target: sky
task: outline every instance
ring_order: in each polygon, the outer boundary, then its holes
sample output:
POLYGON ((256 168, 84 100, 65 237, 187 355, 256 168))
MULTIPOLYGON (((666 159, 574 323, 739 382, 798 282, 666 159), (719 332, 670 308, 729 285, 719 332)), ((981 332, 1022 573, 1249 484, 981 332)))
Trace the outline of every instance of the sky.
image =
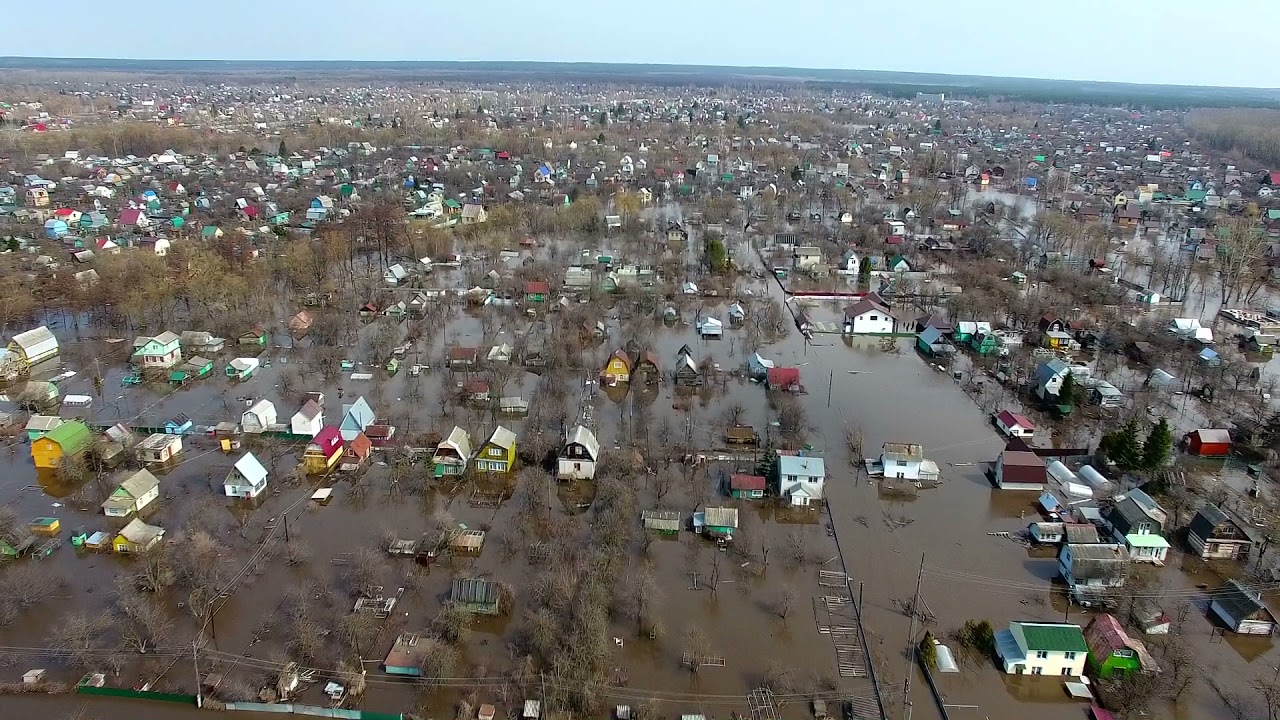
POLYGON ((1280 22, 1280 0, 968 0, 786 0, 782 2, 761 0, 559 0, 547 3, 530 0, 232 0, 159 2, 122 12, 118 4, 96 0, 58 0, 57 16, 73 20, 70 32, 60 32, 47 12, 9 12, 0 25, 0 55, 150 59, 323 60, 570 61, 853 69, 1196 85, 1280 87, 1280 66, 1267 55, 1280 22))

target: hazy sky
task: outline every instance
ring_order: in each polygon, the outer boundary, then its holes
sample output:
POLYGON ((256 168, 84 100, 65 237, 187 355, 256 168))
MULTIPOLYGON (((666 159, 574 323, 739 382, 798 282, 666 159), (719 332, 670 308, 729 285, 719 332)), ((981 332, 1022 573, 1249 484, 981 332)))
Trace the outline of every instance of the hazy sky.
POLYGON ((120 4, 98 0, 62 0, 6 14, 0 25, 0 55, 189 59, 354 60, 518 60, 774 66, 886 70, 1203 85, 1280 87, 1280 67, 1269 56, 1280 21, 1280 0, 968 0, 786 0, 781 2, 760 0, 557 0, 215 0, 120 4))

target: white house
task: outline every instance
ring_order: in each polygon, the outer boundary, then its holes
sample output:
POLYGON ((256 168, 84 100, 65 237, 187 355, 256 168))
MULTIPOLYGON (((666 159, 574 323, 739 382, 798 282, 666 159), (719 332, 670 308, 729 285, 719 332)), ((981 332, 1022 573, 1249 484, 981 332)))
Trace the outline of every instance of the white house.
POLYGON ((102 505, 103 513, 109 517, 127 517, 141 511, 159 497, 159 481, 153 474, 143 468, 125 479, 112 493, 102 505))
POLYGON ((1083 677, 1089 649, 1079 625, 1063 623, 1011 622, 1008 628, 997 632, 995 636, 996 651, 1003 664, 1004 671, 1011 675, 1043 675, 1073 677, 1083 677))
POLYGON ((1010 437, 1031 438, 1035 433, 1035 423, 1024 415, 1007 410, 1003 410, 994 417, 996 425, 1003 433, 1010 437))
POLYGON ((1069 587, 1073 599, 1081 605, 1088 607, 1105 602, 1107 594, 1124 585, 1127 576, 1128 554, 1123 545, 1111 543, 1068 543, 1063 546, 1059 554, 1059 571, 1069 587))
POLYGON ((844 308, 844 333, 849 334, 891 334, 897 331, 897 319, 882 298, 875 293, 869 293, 857 302, 844 308))
POLYGON ((787 499, 794 506, 806 506, 812 503, 820 503, 824 496, 825 478, 825 464, 822 458, 806 456, 788 456, 780 456, 778 467, 780 496, 787 499))
POLYGON ((700 322, 698 326, 698 331, 701 337, 722 337, 723 333, 723 324, 719 319, 712 317, 705 317, 700 322))
POLYGON ((915 481, 933 481, 938 479, 940 473, 936 463, 924 458, 921 444, 888 442, 882 445, 881 463, 885 478, 900 479, 915 481))
POLYGON ((182 449, 182 435, 175 433, 153 433, 134 448, 135 456, 138 461, 145 464, 162 463, 167 462, 180 453, 182 449))
POLYGON ((822 259, 822 253, 820 248, 811 246, 801 246, 794 249, 793 254, 793 266, 797 269, 811 268, 821 263, 822 259))
POLYGON ((1162 535, 1168 520, 1167 513, 1151 496, 1139 489, 1132 489, 1122 494, 1116 495, 1112 504, 1103 511, 1103 519, 1115 541, 1124 545, 1131 560, 1163 564, 1171 545, 1162 535))
POLYGON ((566 442, 559 454, 557 462, 557 477, 561 480, 590 480, 594 478, 601 448, 593 433, 585 426, 577 425, 569 434, 566 442))
POLYGON ((309 399, 304 404, 301 409, 292 415, 290 422, 291 433, 295 435, 313 437, 319 432, 323 425, 323 408, 313 399, 309 399))
POLYGON ((403 265, 398 263, 390 266, 384 273, 384 281, 390 285, 396 285, 406 279, 408 274, 403 265))
POLYGON ((250 451, 239 459, 224 480, 224 494, 230 497, 243 498, 256 498, 266 489, 268 472, 250 451))
POLYGON ((262 433, 277 422, 277 416, 275 407, 269 400, 261 399, 254 403, 241 417, 241 428, 244 433, 262 433))

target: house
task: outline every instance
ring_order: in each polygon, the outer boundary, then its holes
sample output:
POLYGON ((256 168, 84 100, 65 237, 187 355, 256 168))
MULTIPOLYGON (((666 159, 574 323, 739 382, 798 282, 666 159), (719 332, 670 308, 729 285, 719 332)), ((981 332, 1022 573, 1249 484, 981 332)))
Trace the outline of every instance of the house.
POLYGON ((434 467, 434 476, 438 478, 461 475, 465 470, 471 456, 471 443, 467 431, 456 425, 447 437, 438 444, 432 458, 432 463, 434 467))
POLYGON ((593 480, 600 454, 600 446, 591 430, 579 424, 571 430, 557 458, 557 477, 561 480, 593 480))
POLYGON ((397 263, 390 266, 384 273, 384 282, 389 285, 396 285, 404 281, 409 274, 402 264, 397 263))
POLYGON ((223 486, 225 495, 236 498, 256 498, 265 490, 268 478, 268 472, 252 453, 247 451, 235 464, 224 480, 223 486))
POLYGON ((1073 601, 1087 607, 1097 604, 1107 604, 1106 594, 1124 585, 1129 561, 1128 553, 1122 545, 1111 543, 1066 543, 1059 552, 1059 571, 1069 587, 1073 601))
POLYGON ((112 542, 113 551, 120 554, 142 553, 152 549, 160 542, 165 532, 163 528, 146 524, 139 519, 135 518, 121 529, 112 542))
POLYGON ((1197 556, 1207 559, 1232 559, 1242 561, 1249 557, 1254 547, 1260 544, 1261 539, 1251 525, 1228 514, 1215 505, 1207 505, 1199 509, 1189 525, 1187 536, 1188 545, 1197 556))
POLYGON ((1024 415, 1007 410, 1003 410, 995 416, 995 422, 1000 431, 1009 437, 1032 438, 1035 433, 1035 424, 1024 415))
POLYGON ((136 461, 146 464, 158 464, 167 462, 182 452, 182 435, 175 433, 153 433, 134 447, 136 461))
POLYGON ((155 368, 169 368, 179 363, 182 359, 180 335, 167 331, 153 337, 140 336, 134 340, 134 351, 130 361, 135 365, 144 369, 155 368))
POLYGON ((438 640, 428 637, 423 637, 416 633, 401 633, 395 641, 384 659, 383 668, 387 674, 410 677, 420 677, 422 663, 438 640))
POLYGON ((341 470, 353 470, 358 468, 370 457, 373 446, 372 441, 361 431, 351 440, 344 440, 344 449, 341 470))
POLYGON ((151 219, 141 209, 133 208, 122 210, 118 218, 118 224, 121 228, 143 230, 151 226, 151 219))
POLYGON ((643 510, 642 515, 642 523, 645 530, 657 532, 663 534, 676 534, 680 531, 681 517, 678 511, 657 510, 643 510))
POLYGON ((479 349, 472 347, 453 347, 448 352, 447 363, 450 368, 455 369, 472 369, 478 366, 479 360, 479 349))
POLYGON ((302 459, 302 465, 308 474, 322 474, 327 472, 337 465, 343 454, 343 442, 340 430, 336 426, 330 425, 322 428, 312 439, 305 448, 302 459))
POLYGON ((1078 625, 1064 623, 1011 622, 1008 628, 997 632, 995 636, 996 653, 1002 662, 1004 671, 1010 675, 1044 675, 1074 677, 1082 677, 1086 667, 1089 649, 1081 629, 1078 625))
POLYGON ((695 512, 693 520, 694 531, 713 538, 731 540, 738 527, 738 508, 724 507, 708 507, 700 512, 695 512))
POLYGON ((78 456, 92 445, 92 433, 82 421, 72 420, 59 425, 40 438, 33 441, 31 445, 31 452, 36 469, 57 469, 64 458, 78 456))
POLYGON ((688 387, 700 386, 702 383, 702 375, 695 362, 689 354, 680 354, 677 360, 677 364, 674 374, 675 383, 679 386, 688 387))
POLYGON ((1233 633, 1249 635, 1270 635, 1275 631, 1276 620, 1262 599, 1261 594, 1241 584, 1236 579, 1231 579, 1223 586, 1214 591, 1209 611, 1224 623, 1233 633))
POLYGON ((468 203, 462 206, 461 219, 461 223, 464 225, 484 223, 487 219, 487 213, 484 207, 477 204, 468 203))
POLYGON ((145 468, 125 479, 102 504, 103 514, 109 517, 123 518, 140 512, 159 497, 159 480, 145 468))
POLYGON ((58 355, 59 347, 57 339, 44 325, 15 335, 9 345, 8 350, 18 356, 21 362, 29 367, 58 355))
POLYGON ((1187 447, 1190 454, 1205 457, 1224 457, 1229 455, 1231 447, 1231 438, 1228 430, 1222 429, 1197 429, 1186 436, 1187 447))
POLYGON ((277 423, 277 414, 273 403, 265 399, 260 399, 241 415, 241 428, 243 432, 258 434, 265 432, 272 426, 277 423))
POLYGON ((824 496, 825 480, 825 464, 823 458, 804 456, 784 455, 779 457, 777 466, 779 478, 779 496, 788 500, 792 506, 807 506, 812 503, 821 503, 824 496))
POLYGON ((516 435, 510 430, 499 424, 490 437, 481 447, 476 456, 475 463, 477 472, 492 473, 508 473, 513 468, 516 456, 516 435))
POLYGON ((1085 628, 1084 637, 1089 649, 1088 665, 1094 675, 1100 678, 1108 678, 1114 675, 1138 671, 1151 673, 1159 671, 1159 667, 1141 640, 1129 636, 1118 619, 1109 613, 1104 613, 1094 617, 1085 628))
POLYGON ((376 419, 372 409, 361 395, 354 403, 343 405, 343 415, 339 427, 344 441, 350 442, 359 433, 363 432, 373 425, 376 419))
POLYGON ((762 476, 735 473, 730 476, 729 489, 731 497, 739 499, 760 499, 764 497, 767 483, 766 478, 762 476))
POLYGON ((620 349, 614 351, 609 357, 600 375, 602 383, 610 386, 629 383, 631 371, 631 360, 624 350, 620 349))
POLYGON ((545 303, 550 294, 550 287, 548 283, 543 281, 530 281, 525 283, 524 291, 525 293, 525 301, 529 303, 545 303))
POLYGON ((24 555, 31 551, 37 542, 37 538, 29 529, 16 525, 10 528, 0 528, 0 558, 16 558, 24 555))
POLYGON ((793 251, 793 267, 797 269, 802 269, 811 268, 822 262, 822 253, 820 248, 811 246, 798 246, 793 251))
POLYGON ((306 310, 301 310, 290 318, 288 322, 288 327, 291 335, 298 337, 306 334, 312 325, 314 321, 312 314, 306 310))
POLYGON ((466 612, 474 614, 491 615, 496 615, 500 614, 501 596, 500 585, 495 581, 479 578, 454 578, 450 594, 450 601, 453 605, 466 612))
POLYGON ((878 294, 871 292, 862 297, 859 301, 849 306, 844 309, 844 334, 891 334, 897 332, 897 319, 884 301, 878 294))
POLYGON ((182 346, 193 352, 206 353, 219 353, 225 348, 225 339, 216 337, 206 331, 184 331, 180 337, 182 346))
POLYGON ((784 391, 797 391, 801 389, 799 368, 787 368, 769 367, 765 373, 766 385, 767 390, 784 391))
POLYGON ((661 377, 657 356, 653 351, 647 350, 637 353, 633 361, 631 374, 638 382, 651 383, 658 381, 661 377))
POLYGON ((998 458, 994 470, 996 486, 1002 490, 1024 490, 1043 491, 1048 481, 1047 469, 1043 459, 1033 452, 1005 449, 998 458))
POLYGON ((1057 358, 1042 362, 1037 367, 1034 374, 1034 390, 1036 395, 1043 400, 1056 400, 1063 381, 1066 375, 1070 371, 1068 365, 1057 358))
POLYGON ((243 381, 248 379, 258 369, 260 361, 256 358, 235 358, 229 362, 225 369, 225 375, 230 379, 237 381, 243 381))
POLYGON ((950 356, 954 351, 954 347, 947 343, 944 331, 937 327, 928 327, 917 334, 916 341, 917 348, 928 357, 950 356))
POLYGON ((915 481, 936 481, 940 474, 936 463, 924 458, 922 445, 909 443, 886 442, 882 445, 881 463, 885 478, 891 478, 915 481))
POLYGON ((29 441, 34 441, 46 435, 51 431, 65 422, 61 417, 37 414, 32 414, 25 427, 26 434, 29 441))
POLYGON ((323 426, 323 407, 313 399, 308 399, 299 410, 291 416, 290 423, 291 434, 298 436, 314 437, 323 426))
POLYGON ((714 317, 703 317, 696 327, 700 336, 704 338, 712 337, 719 338, 723 336, 723 323, 718 319, 714 317))
POLYGON ((237 337, 237 345, 265 345, 267 341, 267 332, 261 325, 255 325, 245 331, 237 337))
POLYGON ((1132 560, 1163 564, 1171 545, 1162 535, 1167 518, 1167 514, 1154 499, 1140 489, 1134 489, 1114 497, 1114 503, 1102 511, 1103 519, 1109 528, 1115 541, 1124 544, 1132 560))

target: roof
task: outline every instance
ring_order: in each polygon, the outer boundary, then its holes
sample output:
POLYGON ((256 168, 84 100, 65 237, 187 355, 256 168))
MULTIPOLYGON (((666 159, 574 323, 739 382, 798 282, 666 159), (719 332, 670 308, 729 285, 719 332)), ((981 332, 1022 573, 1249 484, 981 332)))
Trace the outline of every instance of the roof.
POLYGON ((1223 586, 1214 592, 1213 602, 1217 604, 1222 615, 1229 617, 1236 625, 1241 621, 1250 619, 1261 611, 1265 613, 1265 618, 1274 623, 1274 617, 1258 595, 1232 578, 1223 586))
POLYGON ((180 436, 175 434, 157 433, 153 433, 136 445, 138 449, 147 450, 159 450, 164 448, 175 442, 180 442, 180 436))
POLYGON ((61 447, 64 454, 74 453, 88 446, 92 439, 92 434, 88 427, 82 422, 73 420, 63 423, 47 433, 44 438, 55 442, 61 447))
POLYGON ((730 480, 730 486, 732 490, 759 491, 763 491, 766 486, 766 479, 762 476, 742 474, 732 474, 730 480))
POLYGON ((1068 365, 1061 360, 1056 359, 1052 359, 1041 363, 1037 367, 1035 373, 1035 378, 1036 384, 1042 386, 1054 377, 1068 371, 1068 365))
POLYGON ((515 433, 503 426, 499 425, 494 431, 486 444, 491 444, 504 449, 509 450, 514 446, 516 439, 515 433))
POLYGON ((857 317, 867 312, 874 311, 887 315, 892 316, 892 312, 879 296, 874 293, 868 293, 857 302, 845 308, 843 313, 847 317, 857 317))
POLYGON ((1064 523, 1063 529, 1064 533, 1064 537, 1067 544, 1095 544, 1099 543, 1101 539, 1096 526, 1091 523, 1064 523))
POLYGON ((1003 410, 997 416, 998 421, 1007 427, 1017 426, 1034 430, 1036 425, 1023 414, 1012 412, 1008 410, 1003 410))
POLYGON ((779 458, 779 473, 783 476, 825 477, 825 464, 823 458, 808 456, 784 455, 779 458))
POLYGON ((480 578, 454 578, 450 598, 452 602, 467 604, 494 604, 498 602, 498 587, 495 582, 480 578))
POLYGON ((118 534, 120 536, 131 543, 142 545, 148 545, 156 539, 164 534, 163 528, 149 525, 139 519, 135 518, 122 528, 118 534))
POLYGON ((444 447, 453 449, 464 460, 470 457, 471 453, 471 448, 470 439, 467 431, 455 425, 449 434, 436 448, 444 447))
POLYGON ((372 448, 372 441, 362 432, 358 432, 353 439, 346 440, 346 451, 351 454, 358 456, 367 456, 370 452, 372 448))
POLYGON ((47 327, 42 325, 36 328, 18 334, 13 337, 13 343, 18 345, 27 357, 36 356, 57 348, 58 344, 57 339, 47 327))
POLYGON ((659 530, 678 531, 680 528, 680 523, 681 517, 679 511, 655 510, 644 510, 642 513, 642 521, 645 528, 653 530, 659 530))
POLYGON ((738 512, 737 508, 725 507, 709 507, 704 509, 704 520, 706 525, 710 527, 719 527, 738 528, 738 512))
POLYGON ((25 427, 26 430, 49 431, 64 423, 64 420, 58 416, 52 416, 34 414, 29 419, 25 427))
POLYGON ((1224 429, 1197 429, 1190 434, 1196 435, 1201 443, 1208 443, 1217 444, 1224 443, 1229 444, 1231 441, 1229 431, 1224 429))
POLYGON ((323 408, 313 400, 309 399, 303 405, 295 415, 307 420, 313 420, 320 417, 323 412, 323 408))
POLYGON ((356 433, 364 430, 375 421, 375 416, 367 402, 361 395, 354 403, 344 404, 342 421, 339 426, 345 441, 352 439, 356 433))
POLYGON ((307 447, 307 451, 315 447, 327 455, 343 445, 343 440, 339 429, 335 426, 331 425, 327 425, 322 428, 313 438, 307 447))
POLYGON ((582 425, 577 425, 570 431, 566 445, 580 445, 586 449, 591 458, 596 459, 599 457, 600 446, 591 430, 582 425))
POLYGON ((1077 579, 1102 578, 1112 578, 1121 574, 1128 561, 1128 553, 1122 545, 1098 542, 1097 544, 1067 544, 1064 549, 1071 552, 1071 575, 1077 579))
POLYGON ((800 372, 799 368, 784 368, 772 367, 767 369, 766 376, 768 385, 775 387, 788 387, 799 384, 800 378, 800 372))
POLYGON ((1009 625, 1015 636, 1021 635, 1025 648, 1030 651, 1087 652, 1088 648, 1081 628, 1077 625, 1058 623, 1030 623, 1014 622, 1009 625))
POLYGON ((908 443, 887 442, 882 445, 882 458, 888 461, 910 461, 917 462, 923 460, 923 448, 920 444, 908 443))
POLYGON ((1035 483, 1042 484, 1047 482, 1047 469, 1043 459, 1033 452, 1006 450, 1001 453, 1000 460, 1002 468, 1002 477, 1004 481, 1015 483, 1035 483))
POLYGON ((256 484, 267 477, 268 473, 264 467, 253 454, 252 452, 248 452, 234 464, 234 472, 239 475, 251 484, 256 484))
POLYGON ((139 498, 158 487, 159 482, 157 478, 145 468, 138 471, 120 483, 119 487, 123 489, 133 498, 139 498))

